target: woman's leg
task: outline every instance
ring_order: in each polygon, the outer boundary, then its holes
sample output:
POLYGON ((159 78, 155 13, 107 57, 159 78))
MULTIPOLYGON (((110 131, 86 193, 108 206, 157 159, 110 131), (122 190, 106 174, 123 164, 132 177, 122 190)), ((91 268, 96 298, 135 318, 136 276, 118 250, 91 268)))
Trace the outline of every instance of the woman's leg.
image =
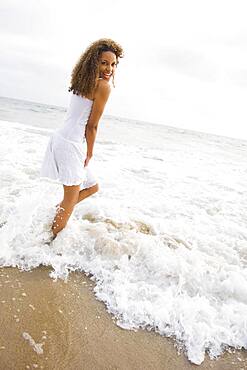
MULTIPOLYGON (((98 184, 96 184, 91 187, 81 190, 80 190, 77 202, 78 203, 88 197, 92 195, 98 191, 99 189, 99 188, 98 184)), ((61 203, 60 201, 60 203, 56 205, 56 207, 61 206, 62 201, 61 203)))
POLYGON ((97 192, 99 188, 98 184, 97 184, 89 188, 84 189, 80 191, 80 185, 72 186, 67 186, 63 185, 64 189, 64 198, 62 202, 57 206, 59 207, 53 222, 52 231, 55 238, 57 233, 63 229, 66 225, 75 205, 81 201, 97 192))
POLYGON ((80 185, 71 186, 67 186, 63 185, 64 189, 64 197, 63 201, 59 204, 59 208, 58 209, 52 225, 52 231, 55 238, 57 234, 57 233, 61 231, 66 225, 73 211, 74 207, 77 203, 78 201, 80 190, 80 185))
POLYGON ((78 203, 88 197, 92 195, 98 191, 99 189, 99 188, 98 184, 97 184, 93 186, 82 190, 79 193, 78 199, 77 203, 78 203))

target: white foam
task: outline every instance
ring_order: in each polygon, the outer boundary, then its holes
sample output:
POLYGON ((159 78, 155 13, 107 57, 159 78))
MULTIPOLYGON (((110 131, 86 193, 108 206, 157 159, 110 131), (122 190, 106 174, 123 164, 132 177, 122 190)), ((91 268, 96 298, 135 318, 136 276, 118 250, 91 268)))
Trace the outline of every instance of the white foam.
POLYGON ((25 332, 23 332, 22 335, 24 339, 28 341, 30 345, 36 353, 40 355, 43 354, 43 350, 42 345, 43 347, 44 343, 36 343, 29 333, 25 332))
MULTIPOLYGON (((67 226, 50 245, 44 244, 50 238, 50 226, 55 213, 55 206, 62 198, 62 187, 53 182, 39 179, 39 171, 48 138, 42 135, 2 123, 0 135, 0 223, 6 221, 0 229, 0 266, 17 266, 26 270, 42 265, 53 266, 52 278, 67 278, 70 271, 80 270, 92 274, 96 282, 95 295, 104 302, 117 319, 118 325, 130 329, 145 328, 154 330, 162 335, 175 337, 184 347, 191 362, 201 364, 207 350, 211 357, 220 355, 226 346, 247 348, 247 274, 246 265, 247 257, 246 204, 247 198, 246 146, 241 142, 207 136, 168 132, 169 139, 164 147, 145 149, 133 145, 98 143, 95 158, 95 166, 100 182, 100 192, 78 205, 67 226)), ((143 137, 148 141, 147 133, 143 132, 143 137)))

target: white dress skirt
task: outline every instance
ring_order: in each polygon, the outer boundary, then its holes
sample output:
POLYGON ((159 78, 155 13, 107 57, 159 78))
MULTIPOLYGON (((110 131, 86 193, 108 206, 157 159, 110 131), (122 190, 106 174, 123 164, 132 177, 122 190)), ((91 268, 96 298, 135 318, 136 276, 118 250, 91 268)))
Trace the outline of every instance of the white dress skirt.
POLYGON ((85 136, 85 129, 92 107, 93 101, 81 96, 76 95, 72 93, 65 121, 62 127, 52 134, 48 143, 45 154, 40 173, 41 177, 46 177, 55 180, 57 180, 64 185, 70 186, 75 185, 80 185, 81 190, 91 187, 99 182, 90 167, 90 163, 84 168, 84 163, 86 156, 87 148, 85 136))

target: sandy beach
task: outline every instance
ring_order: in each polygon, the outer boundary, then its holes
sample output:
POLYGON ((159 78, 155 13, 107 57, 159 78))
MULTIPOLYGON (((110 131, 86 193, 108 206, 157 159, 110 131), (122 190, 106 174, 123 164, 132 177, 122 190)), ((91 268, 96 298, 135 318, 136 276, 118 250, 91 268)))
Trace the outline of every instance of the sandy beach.
MULTIPOLYGON (((122 329, 115 324, 114 319, 107 311, 105 305, 96 299, 93 292, 94 284, 88 277, 81 273, 71 273, 67 282, 60 280, 54 281, 49 276, 50 268, 40 267, 29 272, 24 272, 14 268, 1 268, 0 273, 0 285, 1 289, 0 312, 1 326, 0 339, 0 370, 23 369, 55 369, 59 370, 94 369, 157 369, 163 370, 188 369, 193 369, 199 366, 191 364, 183 353, 178 355, 173 340, 162 337, 156 333, 140 330, 136 332, 122 329)), ((247 351, 237 351, 233 353, 226 353, 217 360, 206 359, 199 369, 232 370, 247 369, 247 351)))

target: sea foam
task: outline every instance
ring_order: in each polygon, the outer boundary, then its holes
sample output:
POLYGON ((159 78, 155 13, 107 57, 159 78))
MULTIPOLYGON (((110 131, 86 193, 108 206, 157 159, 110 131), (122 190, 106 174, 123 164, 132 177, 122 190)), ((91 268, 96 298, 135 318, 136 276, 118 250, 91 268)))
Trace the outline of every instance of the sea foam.
POLYGON ((207 351, 212 359, 219 355, 229 346, 236 348, 247 348, 247 271, 246 191, 247 173, 245 163, 247 145, 240 141, 200 134, 174 131, 166 128, 159 128, 161 137, 166 137, 166 145, 161 145, 158 139, 154 148, 152 139, 148 147, 149 133, 143 129, 143 146, 118 142, 116 136, 110 141, 99 138, 93 165, 100 181, 100 191, 77 206, 67 226, 51 244, 47 243, 51 235, 50 227, 55 213, 55 205, 61 200, 63 193, 61 185, 39 177, 40 167, 50 131, 1 120, 0 145, 0 235, 1 241, 0 266, 16 266, 27 271, 41 265, 52 266, 51 278, 67 278, 70 271, 83 271, 92 276, 96 283, 95 292, 97 298, 105 302, 108 310, 116 317, 118 326, 128 329, 144 328, 176 339, 178 344, 184 348, 190 361, 201 364, 207 351))

